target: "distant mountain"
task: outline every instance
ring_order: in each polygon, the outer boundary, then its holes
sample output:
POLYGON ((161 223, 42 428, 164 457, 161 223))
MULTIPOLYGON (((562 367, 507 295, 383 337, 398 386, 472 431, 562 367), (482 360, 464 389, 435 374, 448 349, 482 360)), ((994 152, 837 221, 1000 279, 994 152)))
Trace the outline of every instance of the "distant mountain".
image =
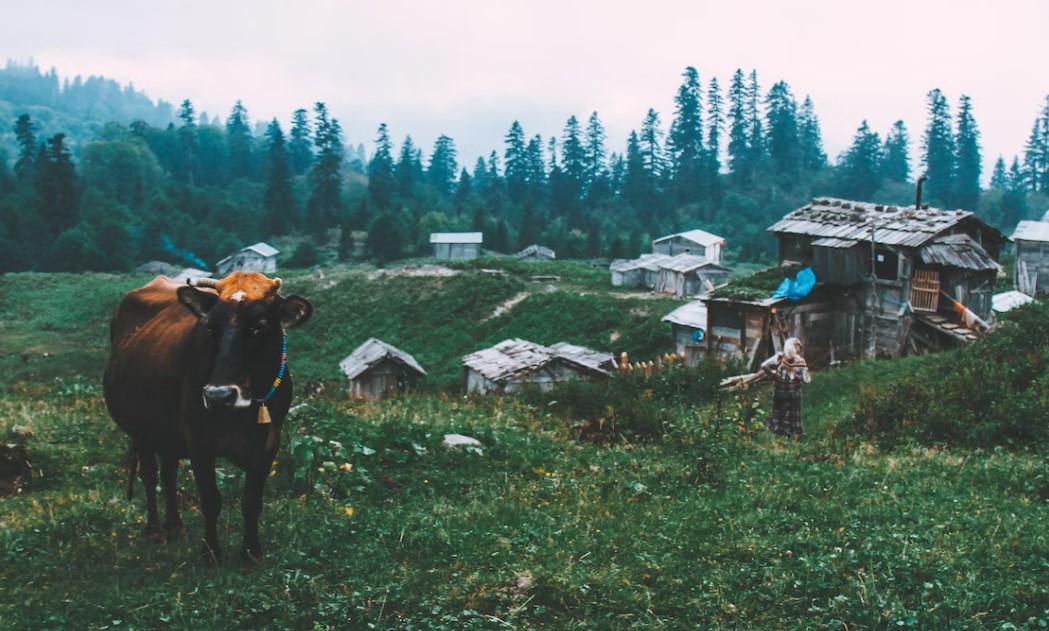
POLYGON ((137 91, 130 85, 124 86, 113 80, 98 76, 67 78, 60 80, 55 68, 43 73, 31 58, 25 65, 10 59, 0 71, 0 150, 5 150, 10 160, 14 153, 14 123, 21 114, 28 113, 36 126, 37 139, 43 139, 60 132, 65 133, 73 150, 94 138, 97 132, 107 123, 114 122, 126 124, 136 120, 142 120, 155 127, 163 128, 175 120, 175 106, 160 99, 155 103, 145 93, 137 91))

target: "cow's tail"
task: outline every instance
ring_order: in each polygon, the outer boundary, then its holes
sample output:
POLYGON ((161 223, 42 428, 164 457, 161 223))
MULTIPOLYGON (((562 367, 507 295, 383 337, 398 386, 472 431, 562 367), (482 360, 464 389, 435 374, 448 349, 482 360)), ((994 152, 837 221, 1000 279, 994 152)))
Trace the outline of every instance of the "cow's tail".
POLYGON ((134 443, 130 442, 126 462, 127 478, 125 488, 127 500, 131 501, 133 497, 134 485, 135 479, 138 472, 139 458, 139 454, 134 443))

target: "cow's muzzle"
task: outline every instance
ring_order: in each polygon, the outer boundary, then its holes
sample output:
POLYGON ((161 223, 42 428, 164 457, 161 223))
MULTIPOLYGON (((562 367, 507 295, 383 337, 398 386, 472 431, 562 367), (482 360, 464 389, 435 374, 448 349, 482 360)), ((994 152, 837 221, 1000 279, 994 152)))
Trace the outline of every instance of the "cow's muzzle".
POLYGON ((240 408, 250 407, 252 401, 244 395, 240 387, 236 385, 222 385, 218 386, 208 385, 203 387, 203 400, 205 408, 209 409, 217 407, 240 408))

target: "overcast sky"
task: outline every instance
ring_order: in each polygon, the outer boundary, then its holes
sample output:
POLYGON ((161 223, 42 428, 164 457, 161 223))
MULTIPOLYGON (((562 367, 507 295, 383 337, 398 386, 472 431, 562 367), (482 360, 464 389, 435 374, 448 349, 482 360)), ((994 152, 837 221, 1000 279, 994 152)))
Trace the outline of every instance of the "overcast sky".
POLYGON ((726 89, 736 68, 757 71, 763 93, 777 80, 787 81, 799 102, 809 95, 821 123, 825 147, 832 159, 848 146, 864 118, 883 138, 895 121, 903 119, 911 135, 912 170, 919 170, 920 139, 926 124, 926 94, 939 87, 956 113, 960 95, 970 95, 982 140, 985 182, 996 158, 1019 156, 1049 92, 1049 3, 1044 0, 883 0, 863 3, 844 0, 681 0, 634 2, 607 0, 293 0, 182 0, 162 3, 139 0, 42 0, 5 4, 0 22, 0 57, 23 62, 32 57, 43 70, 55 67, 60 77, 103 75, 177 105, 188 97, 199 112, 226 117, 236 100, 242 100, 253 120, 279 119, 286 132, 292 111, 323 101, 341 124, 349 144, 364 143, 370 155, 379 123, 387 123, 396 148, 408 134, 427 157, 440 133, 455 139, 461 165, 472 168, 477 157, 505 149, 503 139, 515 119, 528 135, 559 136, 572 114, 584 123, 595 110, 607 129, 609 150, 623 152, 629 131, 639 128, 649 107, 658 111, 666 131, 674 115, 673 99, 687 65, 697 68, 705 91, 712 76, 726 89))

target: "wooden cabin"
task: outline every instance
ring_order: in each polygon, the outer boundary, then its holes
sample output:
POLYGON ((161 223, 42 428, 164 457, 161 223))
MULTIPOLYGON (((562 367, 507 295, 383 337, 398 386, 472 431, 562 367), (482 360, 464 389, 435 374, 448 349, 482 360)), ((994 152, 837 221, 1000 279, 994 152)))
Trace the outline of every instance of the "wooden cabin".
POLYGON ((633 288, 640 287, 654 288, 658 278, 662 262, 668 260, 673 257, 663 254, 644 254, 637 259, 628 260, 624 259, 616 259, 610 264, 611 280, 613 286, 633 288))
POLYGON ((817 199, 785 216, 770 228, 778 238, 780 263, 791 261, 811 266, 834 313, 831 340, 838 355, 849 357, 897 356, 934 350, 974 338, 979 332, 959 320, 960 304, 984 323, 991 321, 991 294, 1001 267, 997 259, 1009 238, 970 211, 887 205, 837 199, 817 199))
POLYGON ((656 280, 653 288, 656 293, 665 293, 680 297, 694 296, 706 293, 731 280, 733 273, 729 268, 692 254, 680 254, 659 262, 656 280))
POLYGON ((1017 289, 1031 296, 1049 293, 1049 222, 1025 220, 1020 221, 1012 235, 1016 250, 1016 272, 1015 285, 1017 289))
POLYGON ((689 254, 702 257, 711 262, 720 263, 722 247, 726 244, 724 238, 699 229, 672 234, 653 240, 652 245, 653 253, 674 256, 681 254, 689 254))
POLYGON ((575 379, 607 378, 615 363, 612 355, 564 343, 548 347, 519 339, 508 339, 491 348, 475 352, 463 358, 464 374, 464 390, 469 394, 517 394, 529 386, 546 390, 558 383, 575 379))
POLYGON ((1009 239, 968 211, 893 206, 837 199, 816 199, 771 226, 779 242, 780 266, 796 264, 812 267, 817 283, 811 293, 797 300, 777 298, 732 297, 729 292, 708 300, 708 352, 719 356, 744 358, 752 367, 777 350, 788 336, 800 338, 808 362, 814 365, 848 359, 918 354, 972 341, 991 320, 991 294, 1001 268, 997 257, 1009 239))
POLYGON ((370 338, 339 363, 340 368, 347 377, 352 397, 373 400, 382 398, 391 394, 404 393, 414 389, 426 373, 411 355, 376 338, 370 338))
POLYGON ((219 261, 216 265, 216 277, 223 278, 233 271, 256 272, 267 274, 271 274, 277 271, 277 256, 280 251, 262 241, 253 245, 243 248, 239 251, 219 261))
POLYGON ((434 247, 434 257, 441 259, 469 259, 478 258, 481 254, 481 248, 483 241, 483 234, 479 232, 471 232, 467 233, 432 233, 429 240, 434 247))
POLYGON ((670 323, 675 354, 684 357, 687 365, 695 365, 700 357, 705 353, 707 344, 706 340, 708 325, 708 309, 705 301, 697 300, 685 304, 663 317, 662 321, 670 323))
POLYGON ((525 248, 514 257, 519 261, 540 262, 556 260, 556 255, 554 251, 543 246, 533 244, 525 248))

